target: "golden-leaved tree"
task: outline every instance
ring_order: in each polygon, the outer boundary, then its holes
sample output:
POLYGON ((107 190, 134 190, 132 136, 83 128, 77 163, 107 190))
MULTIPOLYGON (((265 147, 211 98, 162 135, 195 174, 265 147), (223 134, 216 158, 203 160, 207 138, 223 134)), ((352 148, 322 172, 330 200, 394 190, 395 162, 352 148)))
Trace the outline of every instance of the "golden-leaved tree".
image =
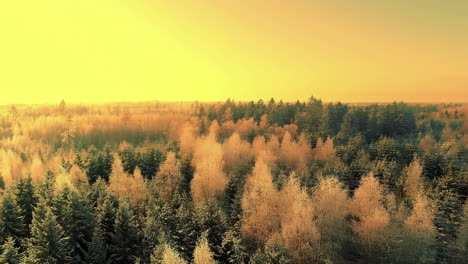
POLYGON ((158 190, 161 197, 167 202, 171 201, 176 193, 177 192, 180 180, 180 162, 178 161, 174 152, 167 152, 166 160, 162 163, 156 176, 154 179, 154 183, 158 190))
POLYGON ((404 187, 404 189, 406 193, 409 197, 411 199, 415 199, 421 195, 424 189, 424 184, 421 177, 422 173, 422 166, 419 161, 419 159, 415 157, 406 170, 406 179, 404 187))
POLYGON ((71 168, 69 172, 71 181, 75 186, 81 186, 86 185, 88 184, 88 180, 86 176, 86 174, 80 167, 75 164, 71 167, 71 168))
POLYGON ((194 251, 194 264, 216 264, 216 261, 214 260, 213 253, 210 249, 207 237, 207 233, 203 233, 196 245, 196 247, 194 251))
MULTIPOLYGON (((185 264, 187 263, 184 259, 180 257, 179 253, 174 250, 174 249, 167 245, 165 245, 164 248, 161 264, 185 264)), ((152 263, 157 264, 155 263, 159 263, 155 261, 152 261, 152 263)))
POLYGON ((307 168, 307 164, 310 158, 311 152, 311 148, 306 138, 305 134, 301 134, 297 142, 293 140, 290 133, 286 131, 281 144, 281 160, 283 160, 290 169, 297 172, 301 172, 307 168))
POLYGON ((348 232, 347 233, 349 227, 345 218, 349 213, 349 204, 350 200, 348 197, 347 191, 339 180, 330 176, 329 178, 322 178, 313 192, 312 201, 316 218, 316 222, 320 232, 322 252, 327 259, 333 259, 338 256, 339 249, 343 246, 348 232))
POLYGON ((235 131, 223 144, 223 148, 224 172, 230 172, 240 168, 244 168, 250 161, 252 157, 250 146, 248 142, 241 139, 239 134, 235 131))
POLYGON ((280 230, 280 220, 278 205, 279 194, 272 181, 272 176, 270 170, 261 156, 256 161, 255 166, 251 175, 248 176, 243 196, 241 201, 242 205, 244 219, 241 230, 244 237, 261 245, 267 241, 273 233, 278 233, 280 230))
POLYGON ((302 190, 298 181, 293 173, 290 177, 288 182, 281 192, 280 201, 281 232, 281 236, 292 257, 296 263, 307 263, 316 261, 319 259, 320 251, 319 243, 320 239, 320 234, 318 229, 314 220, 314 212, 312 203, 308 194, 303 190, 302 190))
POLYGON ((324 142, 320 137, 317 142, 316 146, 313 150, 313 155, 314 159, 322 161, 331 161, 336 159, 336 151, 333 144, 333 139, 331 138, 327 138, 324 142))
POLYGON ((216 138, 216 132, 211 132, 207 137, 200 139, 194 154, 195 173, 191 183, 191 194, 196 205, 207 201, 220 194, 222 194, 227 183, 227 178, 223 170, 223 153, 221 144, 217 143, 216 138))
POLYGON ((109 190, 119 197, 131 200, 135 202, 139 202, 143 201, 145 193, 145 186, 144 179, 141 173, 141 171, 137 166, 135 169, 133 175, 129 174, 124 171, 120 157, 116 153, 114 156, 114 161, 112 165, 112 170, 111 174, 109 178, 109 190))
POLYGON ((351 212, 359 219, 354 222, 353 229, 357 235, 360 243, 361 243, 368 254, 373 254, 374 250, 385 244, 388 239, 388 229, 390 222, 390 217, 383 203, 383 191, 381 185, 371 172, 370 174, 362 178, 360 186, 355 190, 353 199, 351 203, 351 212))

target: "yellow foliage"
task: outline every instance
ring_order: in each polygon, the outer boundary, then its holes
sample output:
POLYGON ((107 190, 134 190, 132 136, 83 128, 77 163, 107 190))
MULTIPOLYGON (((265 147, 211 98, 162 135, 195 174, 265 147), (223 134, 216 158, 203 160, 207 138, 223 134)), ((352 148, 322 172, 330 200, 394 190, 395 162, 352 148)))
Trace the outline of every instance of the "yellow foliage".
POLYGON ((421 196, 415 197, 415 202, 410 216, 405 220, 405 226, 409 231, 417 233, 426 236, 432 236, 435 231, 435 227, 433 223, 433 214, 429 211, 427 199, 421 196))
POLYGON ((71 182, 76 186, 88 185, 88 180, 86 174, 80 167, 75 164, 75 165, 72 166, 69 173, 70 174, 71 182))
POLYGON ((211 251, 209 247, 208 241, 205 232, 201 237, 197 243, 196 247, 194 251, 194 264, 216 264, 216 262, 213 257, 213 253, 211 251))
POLYGON ((311 153, 311 148, 306 138, 305 134, 301 134, 299 138, 298 142, 293 141, 290 132, 286 131, 281 144, 281 160, 285 161, 289 168, 297 172, 300 172, 306 170, 308 161, 309 161, 311 153))
POLYGON ((223 149, 224 171, 229 172, 239 168, 245 167, 245 166, 252 158, 251 150, 249 143, 241 139, 238 133, 233 133, 230 138, 226 140, 223 145, 223 149))
POLYGON ((54 186, 54 190, 56 193, 60 193, 62 191, 66 188, 70 189, 71 190, 76 190, 76 189, 71 180, 70 174, 69 174, 64 171, 60 172, 55 178, 54 186))
POLYGON ((170 247, 166 245, 163 253, 162 260, 161 264, 186 264, 186 261, 182 259, 178 253, 173 249, 170 247))
POLYGON ((195 173, 191 183, 191 192, 195 203, 198 204, 206 201, 222 193, 224 190, 227 183, 227 178, 223 170, 223 153, 221 145, 216 142, 215 132, 212 131, 207 137, 200 139, 195 152, 193 161, 195 165, 195 173))
POLYGON ((116 153, 114 156, 114 161, 112 166, 112 170, 111 174, 109 178, 109 184, 108 189, 112 192, 119 197, 131 200, 136 202, 140 202, 144 200, 145 192, 145 185, 143 177, 141 174, 141 170, 137 167, 135 169, 133 175, 125 173, 123 169, 121 159, 116 153))
POLYGON ((158 172, 156 176, 153 181, 157 187, 162 198, 168 201, 172 200, 177 190, 180 180, 180 164, 173 152, 168 152, 166 156, 166 160, 161 164, 158 172))
POLYGON ((184 126, 179 140, 180 144, 180 149, 181 153, 185 155, 188 154, 192 153, 194 150, 195 145, 196 141, 195 131, 192 125, 188 122, 186 122, 184 126))
POLYGON ((42 182, 45 178, 46 169, 42 162, 42 161, 38 154, 36 153, 33 157, 31 163, 31 168, 30 166, 31 173, 30 175, 32 180, 34 184, 38 184, 42 182))
POLYGON ((337 250, 336 249, 341 246, 345 238, 346 221, 345 218, 349 213, 349 205, 350 201, 348 197, 347 190, 343 189, 343 184, 335 178, 322 178, 316 188, 314 189, 312 197, 312 203, 316 217, 315 221, 319 229, 321 236, 321 245, 325 253, 329 256, 336 254, 337 250))
POLYGON ((360 219, 356 223, 355 221, 353 228, 363 244, 366 248, 370 249, 372 245, 383 243, 387 240, 387 228, 390 222, 389 215, 382 203, 383 199, 382 192, 382 188, 377 180, 371 172, 369 175, 362 178, 360 187, 355 191, 351 206, 351 212, 360 219))
POLYGON ((24 164, 20 156, 10 149, 6 150, 2 148, 0 151, 0 160, 1 164, 0 169, 1 176, 2 176, 6 186, 10 186, 19 180, 22 176, 22 169, 24 164))
POLYGON ((404 189, 409 197, 411 197, 411 199, 415 199, 421 195, 424 189, 424 184, 421 177, 422 173, 422 166, 419 161, 419 159, 415 157, 411 163, 408 167, 406 171, 406 181, 404 187, 404 189))
POLYGON ((436 141, 433 138, 433 137, 428 134, 421 139, 419 146, 423 151, 427 153, 430 152, 435 149, 436 145, 436 141))
POLYGON ((312 202, 307 193, 301 189, 299 183, 294 174, 293 174, 284 188, 281 192, 280 203, 283 205, 280 207, 281 225, 281 236, 293 259, 298 263, 306 263, 318 260, 319 256, 319 246, 320 234, 318 229, 314 220, 314 214, 312 202))
POLYGON ((241 230, 244 236, 257 242, 262 244, 266 242, 273 233, 280 231, 280 219, 278 207, 279 194, 272 182, 272 176, 268 167, 261 156, 257 160, 254 168, 252 174, 248 176, 242 200, 242 206, 244 219, 241 230))
POLYGON ((331 161, 336 159, 336 151, 333 145, 333 139, 328 137, 324 143, 320 137, 317 142, 316 146, 313 150, 313 155, 316 160, 325 161, 331 161))

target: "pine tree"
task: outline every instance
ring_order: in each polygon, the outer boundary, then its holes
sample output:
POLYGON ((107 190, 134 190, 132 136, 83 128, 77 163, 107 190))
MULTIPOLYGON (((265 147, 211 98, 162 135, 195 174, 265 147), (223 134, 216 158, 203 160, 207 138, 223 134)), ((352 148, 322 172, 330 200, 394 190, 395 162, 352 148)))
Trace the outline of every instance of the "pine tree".
POLYGON ((21 214, 21 210, 13 198, 12 194, 8 190, 4 195, 2 201, 0 211, 0 243, 4 241, 7 237, 11 237, 15 240, 21 239, 26 235, 25 232, 26 231, 25 226, 23 222, 23 217, 21 214))
POLYGON ((0 252, 3 252, 0 256, 0 264, 15 264, 20 263, 20 256, 18 248, 15 247, 15 241, 12 237, 8 237, 5 241, 1 248, 0 252))
POLYGON ((42 198, 34 209, 31 227, 31 237, 28 241, 26 263, 69 263, 71 260, 68 241, 68 237, 66 237, 62 227, 57 221, 57 217, 53 213, 50 207, 46 203, 42 198))
POLYGON ((113 263, 134 263, 137 257, 137 253, 140 245, 140 240, 138 227, 135 220, 134 216, 126 203, 121 203, 115 218, 114 231, 112 238, 112 243, 110 249, 111 254, 109 262, 110 261, 113 263))

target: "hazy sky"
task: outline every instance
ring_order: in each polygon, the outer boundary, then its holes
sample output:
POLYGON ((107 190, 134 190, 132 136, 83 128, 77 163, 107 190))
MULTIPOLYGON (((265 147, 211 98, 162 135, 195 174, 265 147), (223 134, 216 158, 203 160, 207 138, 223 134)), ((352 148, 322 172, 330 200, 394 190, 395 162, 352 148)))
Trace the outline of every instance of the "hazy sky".
POLYGON ((169 100, 224 100, 229 97, 237 100, 266 99, 273 97, 287 100, 306 99, 312 95, 330 101, 468 101, 468 1, 452 0, 340 0, 113 0, 34 0, 8 1, 0 1, 0 103, 32 103, 68 101, 81 102, 169 100))

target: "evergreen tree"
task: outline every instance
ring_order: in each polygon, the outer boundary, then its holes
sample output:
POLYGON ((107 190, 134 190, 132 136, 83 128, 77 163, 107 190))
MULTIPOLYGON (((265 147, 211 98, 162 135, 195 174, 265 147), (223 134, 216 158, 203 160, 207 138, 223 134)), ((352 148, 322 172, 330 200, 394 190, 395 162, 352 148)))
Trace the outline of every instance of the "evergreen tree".
POLYGON ((27 256, 24 261, 27 263, 35 263, 39 264, 46 263, 70 263, 71 261, 69 246, 68 241, 68 237, 66 237, 62 227, 57 221, 57 217, 53 214, 52 209, 46 204, 45 200, 41 199, 35 208, 33 213, 33 217, 31 227, 31 237, 28 241, 27 250, 27 256))
POLYGON ((32 221, 32 216, 33 210, 36 205, 37 201, 37 197, 35 195, 34 188, 32 184, 32 179, 29 177, 27 178, 20 179, 16 185, 14 190, 15 194, 16 202, 21 210, 21 216, 23 217, 23 221, 27 230, 29 235, 29 226, 32 221))
POLYGON ((0 244, 8 237, 10 237, 17 241, 25 236, 25 226, 23 222, 23 217, 21 214, 21 209, 16 203, 12 196, 12 195, 9 191, 4 194, 0 210, 0 244))
POLYGON ((102 239, 102 238, 97 235, 94 235, 90 243, 88 245, 88 250, 86 255, 85 262, 89 264, 101 264, 106 262, 106 248, 102 239))
POLYGON ((12 237, 8 237, 5 241, 3 245, 1 246, 1 250, 2 254, 0 256, 0 264, 15 264, 20 263, 20 256, 18 248, 15 247, 15 241, 12 237))
POLYGON ((71 247, 73 257, 76 263, 82 263, 85 259, 89 244, 91 241, 94 228, 94 220, 92 208, 88 200, 84 197, 74 192, 71 192, 69 200, 64 209, 64 215, 63 226, 66 233, 69 238, 69 242, 71 247))
POLYGON ((175 248, 185 260, 190 260, 192 255, 195 248, 198 233, 197 230, 197 225, 194 221, 194 217, 193 213, 191 209, 188 205, 186 201, 182 200, 181 206, 177 209, 175 216, 175 228, 171 235, 171 239, 175 242, 175 248))
POLYGON ((111 254, 109 262, 113 263, 133 263, 136 261, 140 243, 139 231, 134 216, 128 207, 128 204, 124 203, 119 204, 119 209, 116 215, 114 227, 114 233, 112 237, 112 243, 110 249, 111 254))
POLYGON ((269 240, 268 240, 263 249, 264 250, 258 250, 252 257, 250 263, 253 264, 289 264, 293 263, 289 256, 287 248, 284 245, 280 237, 274 236, 269 240))
POLYGON ((98 204, 96 208, 96 234, 101 237, 103 241, 106 246, 112 244, 112 237, 114 232, 115 214, 115 204, 112 199, 110 195, 105 195, 98 199, 98 204))
POLYGON ((182 193, 190 194, 191 190, 190 189, 190 185, 194 175, 195 170, 192 165, 192 159, 191 155, 183 155, 181 161, 181 167, 180 169, 181 177, 179 189, 179 192, 182 193))

